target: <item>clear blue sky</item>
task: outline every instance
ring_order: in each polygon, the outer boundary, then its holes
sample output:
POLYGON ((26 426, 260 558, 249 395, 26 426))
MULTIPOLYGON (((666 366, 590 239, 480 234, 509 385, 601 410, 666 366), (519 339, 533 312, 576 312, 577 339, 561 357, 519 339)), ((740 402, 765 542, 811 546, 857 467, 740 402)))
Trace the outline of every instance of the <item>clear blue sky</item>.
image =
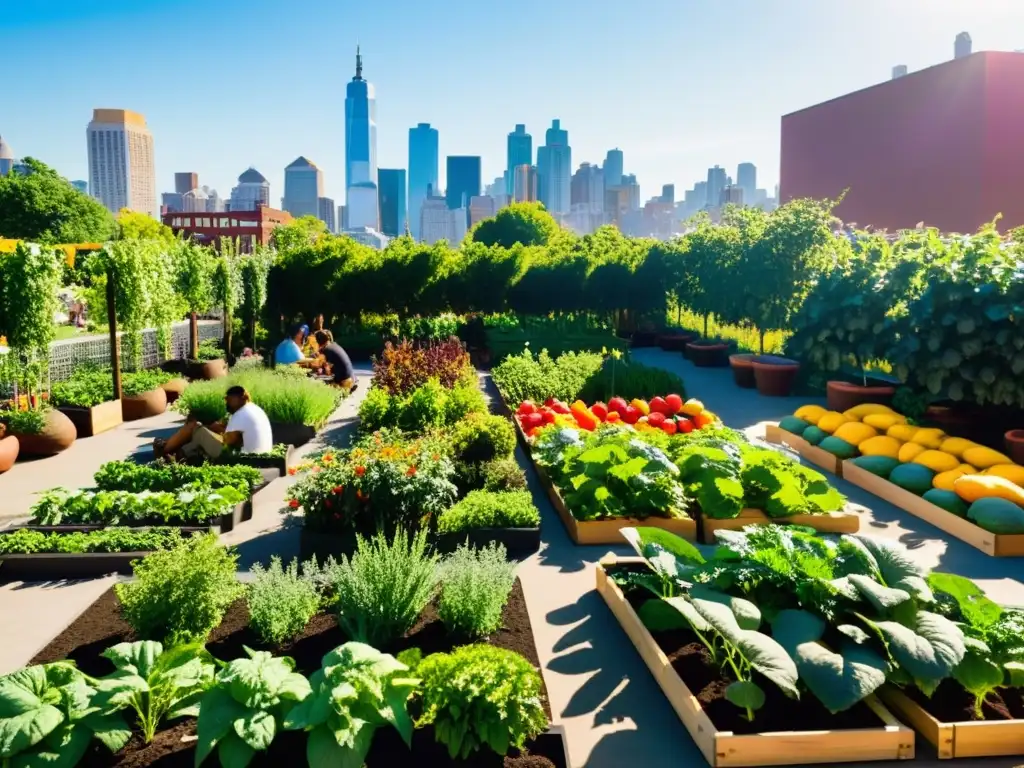
POLYGON ((675 183, 678 196, 717 163, 734 175, 738 162, 753 161, 759 168, 759 186, 773 189, 778 180, 780 115, 888 79, 893 64, 918 69, 952 58, 955 33, 970 31, 976 51, 1024 49, 1024 0, 622 0, 482 2, 478 0, 177 0, 17 0, 0 4, 4 73, 0 89, 0 132, 18 156, 37 156, 70 178, 87 178, 85 127, 95 106, 142 111, 155 137, 158 190, 172 190, 174 171, 195 171, 226 198, 239 173, 252 164, 268 177, 275 206, 283 193, 283 167, 301 154, 316 162, 325 173, 327 195, 343 202, 344 88, 353 73, 356 42, 362 45, 366 74, 377 92, 379 166, 407 168, 407 128, 423 120, 439 128, 441 157, 450 154, 482 154, 485 184, 504 170, 506 134, 523 121, 539 146, 553 117, 569 130, 575 168, 583 161, 602 162, 608 148, 624 150, 626 172, 636 173, 644 200, 660 191, 662 183, 675 183))

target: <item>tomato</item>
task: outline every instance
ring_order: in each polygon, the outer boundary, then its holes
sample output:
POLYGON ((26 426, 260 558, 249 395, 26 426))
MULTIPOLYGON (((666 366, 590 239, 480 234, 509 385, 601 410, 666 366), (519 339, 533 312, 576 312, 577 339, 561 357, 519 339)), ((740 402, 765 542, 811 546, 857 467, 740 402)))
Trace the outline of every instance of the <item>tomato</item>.
POLYGON ((550 407, 557 414, 568 415, 570 414, 570 410, 569 406, 562 402, 557 400, 556 399, 550 407))
POLYGON ((542 427, 536 426, 532 428, 527 432, 527 437, 534 438, 542 431, 542 427))
POLYGON ((537 406, 530 400, 526 400, 521 403, 517 412, 521 415, 526 415, 538 412, 537 406))
POLYGON ((546 398, 544 405, 547 407, 552 407, 555 402, 556 402, 554 398, 548 398, 547 400, 546 398))
POLYGON ((685 434, 692 432, 695 428, 695 424, 690 420, 686 418, 678 418, 676 422, 677 430, 685 434))
POLYGON ((623 421, 628 424, 636 424, 640 417, 643 415, 640 410, 631 405, 626 407, 622 417, 623 421))
POLYGON ((682 398, 676 394, 671 394, 665 397, 666 404, 672 414, 678 413, 681 409, 683 405, 682 398))
POLYGON ((602 422, 606 420, 609 412, 607 407, 603 402, 598 402, 590 407, 590 411, 602 422))
POLYGON ((544 408, 541 412, 542 418, 545 424, 550 424, 554 423, 556 414, 549 408, 544 408))
POLYGON ((669 435, 673 435, 677 433, 677 427, 676 422, 671 420, 667 420, 661 424, 661 429, 669 435))
POLYGON ((658 396, 656 396, 650 400, 649 406, 652 413, 658 413, 664 415, 671 415, 673 412, 668 407, 666 400, 658 396))
POLYGON ((532 413, 525 415, 522 419, 525 427, 529 428, 541 426, 544 422, 543 417, 540 413, 532 413))
POLYGON ((612 411, 607 414, 606 422, 611 424, 612 423, 619 423, 622 419, 621 415, 617 412, 612 411))
POLYGON ((659 427, 666 422, 666 416, 660 412, 656 412, 652 411, 647 417, 647 420, 652 426, 659 427))
POLYGON ((613 397, 608 402, 608 411, 623 415, 627 409, 628 405, 624 399, 619 397, 613 397))

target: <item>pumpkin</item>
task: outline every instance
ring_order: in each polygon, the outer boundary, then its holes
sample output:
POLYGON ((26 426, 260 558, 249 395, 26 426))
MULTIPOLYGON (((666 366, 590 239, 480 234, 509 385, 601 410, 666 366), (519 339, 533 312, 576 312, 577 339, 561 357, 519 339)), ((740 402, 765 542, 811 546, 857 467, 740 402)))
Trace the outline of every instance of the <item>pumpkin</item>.
POLYGON ((816 426, 823 431, 830 434, 834 433, 841 425, 850 421, 841 413, 834 411, 830 411, 821 416, 816 426))
POLYGON ((865 440, 858 445, 861 454, 865 456, 883 456, 895 459, 898 458, 900 449, 903 443, 895 438, 884 435, 879 435, 865 440))
POLYGON ((794 416, 787 416, 780 421, 779 428, 792 434, 801 435, 810 426, 810 423, 794 416))
POLYGON ((899 463, 897 459, 892 457, 881 455, 863 455, 852 460, 853 464, 875 475, 887 479, 892 471, 899 463))
POLYGON ((917 464, 905 463, 894 468, 888 477, 889 481, 900 487, 917 495, 922 495, 933 487, 934 473, 925 466, 917 464))
POLYGON ((946 436, 942 430, 931 428, 922 428, 917 430, 911 438, 911 441, 930 449, 938 450, 946 436))
POLYGON ((926 492, 923 496, 924 499, 946 511, 963 518, 966 517, 968 510, 967 504, 956 494, 950 490, 946 490, 936 487, 926 492))
POLYGON ((948 437, 939 445, 939 450, 953 455, 962 458, 964 451, 977 445, 971 441, 957 437, 948 437))
POLYGON ((841 459, 850 459, 857 456, 857 448, 848 442, 834 435, 825 438, 817 445, 822 449, 836 456, 841 459))
POLYGON ((1024 467, 1016 464, 999 464, 984 470, 981 474, 1002 477, 1019 486, 1024 487, 1024 467))
POLYGON ((855 446, 859 446, 864 441, 874 437, 878 436, 878 432, 873 428, 865 424, 856 421, 852 421, 841 425, 833 434, 835 437, 839 438, 855 446))
POLYGON ((811 424, 816 425, 822 416, 827 413, 827 409, 819 405, 806 405, 797 409, 793 415, 798 418, 811 424))
POLYGON ((861 420, 868 415, 885 414, 894 414, 893 410, 889 407, 881 404, 864 403, 857 405, 850 409, 844 412, 844 416, 852 420, 861 420))
POLYGON ((894 425, 906 423, 906 417, 895 413, 879 413, 877 414, 869 414, 862 419, 863 423, 868 425, 882 432, 885 432, 894 425))
POLYGON ((965 450, 961 458, 966 462, 981 469, 986 469, 998 465, 1004 465, 1013 463, 1008 457, 1003 454, 989 448, 982 446, 974 446, 965 450))
POLYGON ((955 481, 954 490, 960 497, 970 504, 984 498, 1001 498, 1024 507, 1024 489, 1004 478, 992 475, 965 475, 955 481))
POLYGON ((1019 505, 998 497, 988 497, 976 501, 969 507, 967 517, 980 527, 992 533, 1013 535, 1024 534, 1024 509, 1019 505))
POLYGON ((898 453, 897 458, 903 463, 911 463, 919 455, 923 453, 927 450, 925 447, 913 442, 908 442, 901 447, 898 453))
POLYGON ((817 445, 829 435, 816 426, 813 425, 806 428, 801 435, 810 445, 817 445))
POLYGON ((913 463, 917 463, 926 466, 936 472, 941 473, 958 469, 960 466, 960 462, 958 458, 952 455, 936 450, 927 450, 919 454, 912 459, 913 463))
POLYGON ((896 424, 888 429, 886 433, 889 436, 905 442, 911 441, 911 440, 918 430, 920 428, 905 424, 896 424))
POLYGON ((960 478, 971 473, 959 466, 953 469, 941 472, 933 478, 933 487, 946 491, 954 491, 955 482, 960 478))

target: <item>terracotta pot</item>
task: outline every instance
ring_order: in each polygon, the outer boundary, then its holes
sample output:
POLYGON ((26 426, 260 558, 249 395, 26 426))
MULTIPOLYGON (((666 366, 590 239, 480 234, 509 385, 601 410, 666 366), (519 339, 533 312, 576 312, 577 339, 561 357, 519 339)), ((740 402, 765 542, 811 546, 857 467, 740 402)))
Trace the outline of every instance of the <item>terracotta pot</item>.
POLYGON ((753 366, 753 361, 757 356, 753 354, 736 354, 729 357, 729 361, 730 365, 736 385, 742 388, 754 389, 756 384, 753 366))
POLYGON ((19 454, 20 446, 18 438, 13 435, 0 438, 0 473, 8 471, 14 464, 19 454))
POLYGON ((124 397, 121 402, 124 421, 133 421, 151 417, 164 413, 167 408, 167 396, 162 388, 158 388, 132 397, 124 397))
POLYGON ((19 452, 21 456, 52 456, 65 450, 73 444, 77 436, 77 431, 73 422, 64 414, 56 410, 52 410, 47 413, 47 420, 43 430, 40 434, 32 435, 13 434, 17 437, 19 445, 19 452))
POLYGON ((829 409, 834 411, 843 412, 857 405, 868 403, 890 405, 897 388, 889 386, 866 386, 840 381, 827 381, 827 404, 829 409))
POLYGON ((726 344, 719 343, 694 342, 686 345, 687 357, 698 367, 726 367, 729 363, 728 355, 730 347, 726 344))
POLYGON ((225 359, 219 359, 207 361, 188 361, 187 374, 190 379, 201 380, 211 380, 224 377, 228 375, 228 367, 225 359))
POLYGON ((1005 434, 1005 442, 1008 455, 1015 463, 1024 465, 1024 429, 1009 430, 1005 434))
POLYGON ((799 362, 785 358, 773 356, 760 356, 754 356, 752 362, 757 390, 760 394, 768 396, 787 396, 791 393, 795 380, 800 368, 799 362))
POLYGON ((161 385, 161 389, 165 392, 168 404, 175 402, 180 396, 188 385, 188 381, 183 378, 176 378, 161 385))
POLYGON ((685 352, 686 345, 696 340, 698 336, 692 333, 677 333, 675 334, 664 334, 658 337, 658 345, 665 351, 685 352))
POLYGON ((644 331, 637 331, 631 336, 630 345, 631 348, 644 348, 657 346, 657 337, 654 332, 644 331))

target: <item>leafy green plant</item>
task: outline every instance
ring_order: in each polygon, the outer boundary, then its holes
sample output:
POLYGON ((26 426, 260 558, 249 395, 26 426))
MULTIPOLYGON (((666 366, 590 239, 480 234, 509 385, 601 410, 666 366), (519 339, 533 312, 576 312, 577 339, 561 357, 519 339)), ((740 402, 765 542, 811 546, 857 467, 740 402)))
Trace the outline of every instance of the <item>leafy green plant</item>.
POLYGON ((369 752, 375 732, 380 727, 390 725, 396 729, 407 745, 411 746, 413 723, 406 709, 409 697, 416 689, 419 682, 402 662, 363 643, 348 642, 327 654, 320 669, 310 677, 312 693, 288 714, 284 721, 285 729, 308 731, 307 758, 310 768, 328 768, 332 766, 361 766, 369 752))
POLYGON ((112 400, 113 396, 112 372, 92 367, 83 367, 75 370, 69 378, 61 382, 53 383, 51 387, 49 402, 54 407, 66 406, 84 408, 89 408, 112 400))
POLYGON ((511 456, 514 450, 516 442, 515 431, 510 421, 503 417, 481 413, 472 415, 456 424, 451 433, 451 443, 456 461, 478 464, 511 456))
POLYGON ((411 536, 400 529, 390 541, 381 533, 369 539, 358 536, 356 552, 350 557, 343 555, 334 573, 335 581, 333 590, 336 595, 339 624, 349 638, 377 646, 385 645, 404 635, 415 623, 423 609, 433 596, 438 582, 438 557, 429 551, 426 530, 411 536))
POLYGON ((134 523, 139 524, 152 523, 186 525, 210 524, 227 514, 249 495, 229 486, 214 489, 199 486, 174 492, 138 492, 118 491, 73 490, 58 488, 45 491, 31 509, 32 521, 36 525, 92 524, 113 525, 134 523))
POLYGON ((36 410, 18 410, 0 411, 0 422, 7 426, 7 433, 18 435, 37 435, 42 433, 46 427, 48 410, 44 407, 36 410))
POLYGON ((281 558, 275 555, 266 569, 258 562, 251 567, 253 577, 248 590, 248 604, 250 616, 250 625, 264 642, 274 646, 299 635, 320 607, 320 594, 315 582, 304 575, 300 575, 297 561, 292 561, 287 568, 282 566, 281 558))
POLYGON ((263 477, 258 469, 242 465, 225 466, 211 465, 192 466, 175 463, 138 464, 128 461, 111 461, 103 464, 94 476, 95 485, 102 490, 119 490, 135 492, 150 491, 175 491, 185 486, 195 485, 211 488, 231 487, 247 496, 255 486, 263 483, 263 477))
POLYGON ((491 371, 492 378, 507 403, 519 403, 526 400, 542 402, 550 397, 568 402, 576 400, 586 385, 588 380, 600 371, 604 363, 603 357, 596 353, 566 353, 554 359, 543 349, 535 358, 527 348, 520 355, 508 356, 491 371))
POLYGON ((488 547, 477 549, 462 544, 445 560, 442 570, 438 614, 446 627, 452 633, 470 638, 480 638, 493 632, 500 627, 502 612, 515 582, 516 563, 508 561, 505 546, 492 542, 488 547))
POLYGON ((46 532, 22 528, 0 535, 0 554, 73 553, 110 552, 145 552, 172 548, 178 544, 183 536, 179 527, 129 528, 112 526, 92 531, 46 532))
POLYGON ((174 378, 173 375, 157 369, 149 369, 126 373, 122 377, 122 394, 126 397, 135 397, 157 389, 174 378))
POLYGON ((679 376, 661 368, 649 366, 630 360, 618 360, 611 354, 596 373, 589 377, 577 397, 587 403, 604 402, 614 396, 619 396, 630 400, 636 398, 647 399, 672 393, 686 399, 685 385, 679 376))
POLYGON ((214 662, 201 643, 181 645, 165 650, 161 643, 152 640, 118 644, 107 649, 102 655, 114 663, 115 672, 94 682, 98 694, 95 703, 107 715, 123 709, 130 709, 134 712, 146 743, 151 742, 159 725, 166 720, 199 715, 199 698, 213 682, 214 662))
POLYGON ((520 749, 546 729, 548 724, 542 701, 542 682, 539 672, 523 657, 511 651, 487 645, 472 645, 459 648, 450 653, 437 653, 426 657, 416 666, 415 673, 421 678, 423 713, 416 726, 434 725, 437 741, 447 746, 450 757, 465 759, 485 746, 499 755, 505 755, 513 747, 520 749))
POLYGON ((200 344, 195 358, 197 361, 204 362, 222 359, 225 357, 224 351, 221 347, 219 342, 213 339, 205 339, 200 344))
POLYGON ((113 753, 117 752, 130 740, 131 732, 120 718, 104 715, 91 701, 95 692, 72 662, 62 661, 49 664, 29 666, 0 677, 0 763, 6 768, 17 768, 35 766, 74 766, 82 759, 94 737, 113 753))
POLYGON ((528 528, 540 525, 540 513, 533 501, 530 493, 524 490, 508 491, 495 491, 477 490, 469 493, 455 505, 441 513, 438 518, 438 531, 443 534, 456 533, 485 528, 528 528))
POLYGON ((270 653, 245 648, 248 658, 236 659, 228 663, 217 673, 215 683, 204 693, 199 706, 195 765, 199 766, 216 749, 221 766, 246 768, 257 752, 266 751, 295 707, 311 695, 310 683, 304 676, 294 671, 294 661, 289 657, 273 657, 270 653))
POLYGON ((219 544, 216 533, 187 538, 175 548, 151 554, 133 563, 136 580, 115 585, 115 591, 121 603, 123 616, 140 638, 157 639, 171 645, 205 640, 209 634, 220 622, 226 609, 245 592, 236 576, 237 554, 219 544))
POLYGON ((482 468, 483 480, 483 490, 490 491, 504 491, 525 490, 527 486, 526 475, 513 456, 485 463, 482 468))

